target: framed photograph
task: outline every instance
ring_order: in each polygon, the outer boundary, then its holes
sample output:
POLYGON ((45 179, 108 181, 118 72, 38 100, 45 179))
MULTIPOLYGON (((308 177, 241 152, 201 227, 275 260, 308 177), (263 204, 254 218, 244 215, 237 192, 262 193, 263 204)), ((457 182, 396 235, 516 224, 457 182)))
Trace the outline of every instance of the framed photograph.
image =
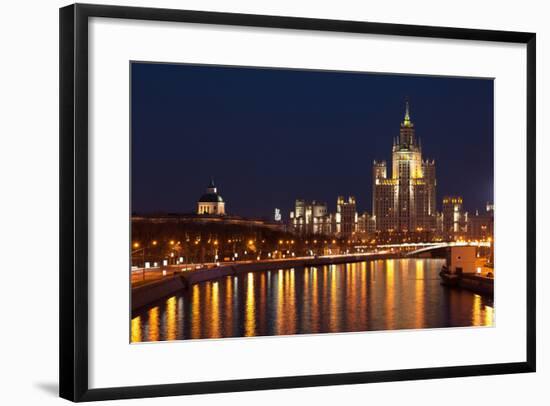
POLYGON ((240 14, 77 4, 60 9, 60 396, 73 401, 84 401, 515 373, 535 371, 535 33, 528 33, 240 14))

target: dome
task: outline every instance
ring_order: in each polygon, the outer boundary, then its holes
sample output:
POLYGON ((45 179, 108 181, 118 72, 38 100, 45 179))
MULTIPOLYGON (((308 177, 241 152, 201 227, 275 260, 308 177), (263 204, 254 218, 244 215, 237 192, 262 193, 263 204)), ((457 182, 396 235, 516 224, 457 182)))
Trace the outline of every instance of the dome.
POLYGON ((205 203, 207 202, 216 203, 220 202, 219 203, 223 202, 223 199, 219 194, 215 193, 206 193, 202 195, 199 200, 199 204, 201 202, 205 203))

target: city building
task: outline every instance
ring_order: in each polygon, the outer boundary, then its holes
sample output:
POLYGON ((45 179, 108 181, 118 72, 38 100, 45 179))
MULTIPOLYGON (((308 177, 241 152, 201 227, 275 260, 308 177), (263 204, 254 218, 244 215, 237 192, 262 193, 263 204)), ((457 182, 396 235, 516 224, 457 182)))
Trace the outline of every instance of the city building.
POLYGON ((369 237, 373 236, 376 230, 375 218, 368 213, 369 212, 365 212, 358 217, 357 228, 357 232, 361 234, 362 237, 369 237))
POLYGON ((481 213, 476 211, 475 215, 468 216, 468 238, 474 240, 488 240, 489 238, 493 238, 494 226, 494 205, 487 203, 485 210, 486 211, 481 213))
POLYGON ((335 234, 340 237, 350 238, 355 233, 357 229, 358 217, 355 197, 349 196, 347 200, 342 196, 338 196, 337 201, 337 209, 335 217, 336 221, 336 227, 335 234))
POLYGON ((438 237, 441 241, 443 238, 443 232, 444 228, 443 221, 443 213, 439 212, 437 212, 436 215, 436 229, 437 239, 438 237))
POLYGON ((221 216, 225 215, 225 203, 222 197, 218 194, 217 189, 214 183, 213 179, 211 179, 210 183, 207 189, 206 188, 206 193, 201 196, 197 203, 197 214, 202 215, 208 215, 221 216))
POLYGON ((442 234, 443 238, 451 240, 461 237, 464 237, 467 231, 468 219, 468 213, 463 210, 463 199, 459 196, 447 196, 443 198, 442 209, 442 234))
POLYGON ((406 103, 404 120, 401 124, 399 137, 393 140, 392 157, 392 177, 388 178, 386 161, 374 161, 373 170, 373 214, 375 218, 376 230, 383 232, 392 232, 435 231, 436 225, 436 190, 435 161, 422 159, 422 151, 420 143, 416 138, 414 125, 410 118, 409 103, 406 103))
POLYGON ((290 223, 291 227, 295 233, 304 235, 315 234, 323 234, 327 235, 331 233, 331 217, 328 213, 327 204, 315 201, 307 202, 302 199, 297 199, 295 203, 295 210, 290 213, 290 223))

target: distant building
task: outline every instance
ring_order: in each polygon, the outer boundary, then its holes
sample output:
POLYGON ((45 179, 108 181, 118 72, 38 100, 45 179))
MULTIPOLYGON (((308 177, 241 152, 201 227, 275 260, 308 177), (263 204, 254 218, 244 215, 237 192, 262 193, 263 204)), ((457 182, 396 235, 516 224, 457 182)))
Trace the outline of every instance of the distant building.
POLYGON ((463 199, 459 196, 447 196, 443 198, 442 207, 442 234, 443 238, 451 240, 466 234, 468 222, 468 213, 463 210, 463 199))
POLYGON ((338 236, 348 238, 352 236, 357 230, 358 217, 355 197, 349 196, 346 201, 342 195, 337 198, 336 227, 335 234, 338 236))
POLYGON ((443 236, 443 232, 444 228, 443 221, 443 214, 444 213, 438 212, 436 214, 436 228, 437 234, 441 239, 443 236))
POLYGON ((468 218, 468 238, 476 240, 488 240, 489 238, 493 238, 494 226, 494 206, 488 203, 486 206, 485 212, 480 213, 476 211, 475 215, 470 215, 468 218))
POLYGON ((225 216, 225 203, 222 197, 217 193, 217 189, 212 178, 207 189, 206 188, 206 193, 201 196, 197 203, 197 214, 202 215, 225 216))
POLYGON ((331 233, 331 227, 330 216, 327 210, 327 204, 315 201, 307 202, 302 199, 297 199, 295 203, 295 210, 290 213, 290 225, 295 233, 304 235, 313 234, 323 234, 327 235, 331 233))
POLYGON ((365 237, 369 237, 373 235, 376 230, 376 226, 374 216, 371 216, 368 212, 364 212, 364 213, 358 216, 357 227, 357 232, 361 234, 365 237))
POLYGON ((375 161, 373 167, 373 213, 376 224, 376 230, 384 232, 392 231, 401 232, 424 231, 435 231, 436 225, 436 188, 435 165, 434 161, 422 160, 422 152, 420 143, 416 139, 414 125, 410 119, 409 106, 407 101, 404 119, 400 127, 400 134, 398 139, 394 139, 392 151, 392 171, 391 178, 388 178, 386 161, 375 161))

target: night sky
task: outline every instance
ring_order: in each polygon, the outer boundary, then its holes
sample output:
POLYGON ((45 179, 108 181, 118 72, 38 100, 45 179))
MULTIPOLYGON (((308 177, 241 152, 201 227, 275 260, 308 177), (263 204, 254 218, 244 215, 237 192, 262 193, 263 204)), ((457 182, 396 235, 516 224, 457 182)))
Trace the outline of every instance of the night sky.
POLYGON ((274 207, 282 209, 283 219, 287 219, 296 198, 328 202, 330 212, 335 211, 337 195, 355 195, 359 212, 372 211, 372 162, 376 159, 391 162, 392 137, 398 136, 406 98, 410 101, 411 117, 423 146, 423 158, 435 159, 436 167, 438 211, 444 195, 462 195, 466 210, 484 209, 486 201, 493 201, 493 80, 319 71, 308 71, 165 64, 131 63, 132 182, 132 211, 138 213, 167 212, 189 213, 196 209, 196 203, 212 177, 225 201, 227 213, 248 217, 273 217, 274 207))

